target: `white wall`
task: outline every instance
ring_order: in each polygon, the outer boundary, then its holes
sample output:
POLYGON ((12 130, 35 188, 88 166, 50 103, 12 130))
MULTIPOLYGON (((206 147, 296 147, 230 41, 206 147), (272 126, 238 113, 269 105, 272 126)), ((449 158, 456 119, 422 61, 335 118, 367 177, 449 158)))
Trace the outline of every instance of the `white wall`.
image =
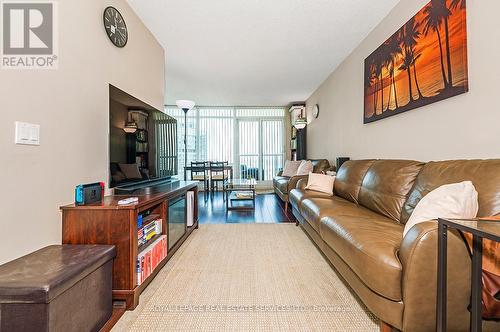
POLYGON ((500 45, 497 41, 498 23, 496 16, 500 10, 500 1, 496 0, 467 1, 468 19, 469 93, 449 99, 369 124, 363 126, 363 95, 364 91, 363 72, 364 59, 425 5, 429 0, 402 0, 394 9, 308 99, 308 118, 311 122, 308 128, 308 157, 334 159, 340 156, 348 156, 355 159, 366 158, 404 158, 424 161, 463 158, 500 158, 500 107, 497 99, 500 94, 500 63, 496 57, 500 52, 500 45), (312 121, 311 108, 317 102, 320 106, 320 117, 312 121))
POLYGON ((76 184, 108 180, 108 84, 112 84, 158 109, 163 109, 164 93, 164 50, 131 9, 125 0, 65 0, 59 2, 59 69, 43 71, 0 71, 0 162, 1 166, 0 177, 0 231, 2 235, 0 245, 0 264, 49 244, 58 244, 61 240, 61 216, 58 206, 70 203, 74 200, 74 188, 76 184), (105 34, 102 21, 103 9, 109 5, 115 6, 125 18, 129 31, 129 43, 124 49, 118 49, 112 45, 105 34), (37 147, 14 145, 14 124, 15 120, 41 124, 41 145, 37 147))

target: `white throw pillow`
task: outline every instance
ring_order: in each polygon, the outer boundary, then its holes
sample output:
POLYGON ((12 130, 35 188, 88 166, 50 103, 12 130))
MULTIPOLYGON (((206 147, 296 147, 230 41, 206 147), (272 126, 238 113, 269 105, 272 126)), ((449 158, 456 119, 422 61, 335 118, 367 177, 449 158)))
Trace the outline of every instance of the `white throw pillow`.
POLYGON ((314 169, 312 162, 309 160, 303 160, 300 165, 297 171, 297 174, 295 175, 307 175, 312 172, 313 172, 313 167, 314 169))
POLYGON ((313 173, 309 173, 308 182, 305 188, 307 190, 311 190, 320 192, 328 194, 333 196, 333 191, 335 176, 313 173))
POLYGON ((297 173, 297 171, 301 163, 301 161, 293 161, 287 160, 285 163, 284 170, 283 168, 282 176, 291 177, 296 175, 297 173))
POLYGON ((433 220, 440 218, 450 218, 461 219, 476 218, 478 211, 478 194, 474 186, 471 181, 466 181, 459 183, 449 184, 441 186, 430 192, 419 201, 404 228, 403 237, 415 225, 422 222, 433 220))

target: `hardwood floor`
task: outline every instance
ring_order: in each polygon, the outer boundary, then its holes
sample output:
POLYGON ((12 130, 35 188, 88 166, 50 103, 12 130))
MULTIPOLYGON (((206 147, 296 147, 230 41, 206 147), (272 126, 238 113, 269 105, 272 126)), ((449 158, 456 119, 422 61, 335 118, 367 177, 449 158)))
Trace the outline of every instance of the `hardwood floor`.
POLYGON ((251 211, 232 211, 226 212, 226 206, 221 192, 214 193, 214 196, 210 195, 206 203, 204 200, 203 192, 199 192, 199 224, 216 223, 268 223, 295 222, 295 219, 290 210, 285 214, 284 205, 274 194, 262 194, 256 196, 255 210, 251 211))

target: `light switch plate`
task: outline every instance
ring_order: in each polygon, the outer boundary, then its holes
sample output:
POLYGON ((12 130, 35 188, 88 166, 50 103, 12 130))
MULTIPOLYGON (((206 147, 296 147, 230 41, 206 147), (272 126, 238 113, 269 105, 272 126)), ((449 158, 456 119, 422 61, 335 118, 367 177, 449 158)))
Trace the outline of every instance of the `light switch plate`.
POLYGON ((36 124, 27 123, 15 121, 15 143, 25 145, 40 145, 40 125, 36 124))

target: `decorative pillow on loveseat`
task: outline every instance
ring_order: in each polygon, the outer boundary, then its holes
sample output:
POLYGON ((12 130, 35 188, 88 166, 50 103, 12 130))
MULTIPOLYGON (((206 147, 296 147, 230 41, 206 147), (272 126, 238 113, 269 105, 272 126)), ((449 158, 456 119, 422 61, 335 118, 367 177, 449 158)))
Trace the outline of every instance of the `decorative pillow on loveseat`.
POLYGON ((309 160, 302 160, 300 165, 298 168, 296 175, 307 175, 312 172, 313 172, 314 168, 314 167, 311 161, 309 160))
POLYGON ((297 171, 302 161, 293 161, 287 160, 285 163, 284 170, 283 168, 282 176, 289 177, 291 177, 297 175, 297 171))
POLYGON ((463 181, 465 182, 443 185, 437 188, 427 194, 419 201, 404 228, 403 237, 415 225, 422 222, 433 220, 440 218, 450 218, 461 219, 476 218, 478 211, 478 194, 474 186, 471 181, 463 181))
POLYGON ((311 190, 320 192, 328 194, 333 196, 333 190, 335 178, 334 176, 326 175, 309 172, 308 182, 305 188, 307 190, 311 190))

